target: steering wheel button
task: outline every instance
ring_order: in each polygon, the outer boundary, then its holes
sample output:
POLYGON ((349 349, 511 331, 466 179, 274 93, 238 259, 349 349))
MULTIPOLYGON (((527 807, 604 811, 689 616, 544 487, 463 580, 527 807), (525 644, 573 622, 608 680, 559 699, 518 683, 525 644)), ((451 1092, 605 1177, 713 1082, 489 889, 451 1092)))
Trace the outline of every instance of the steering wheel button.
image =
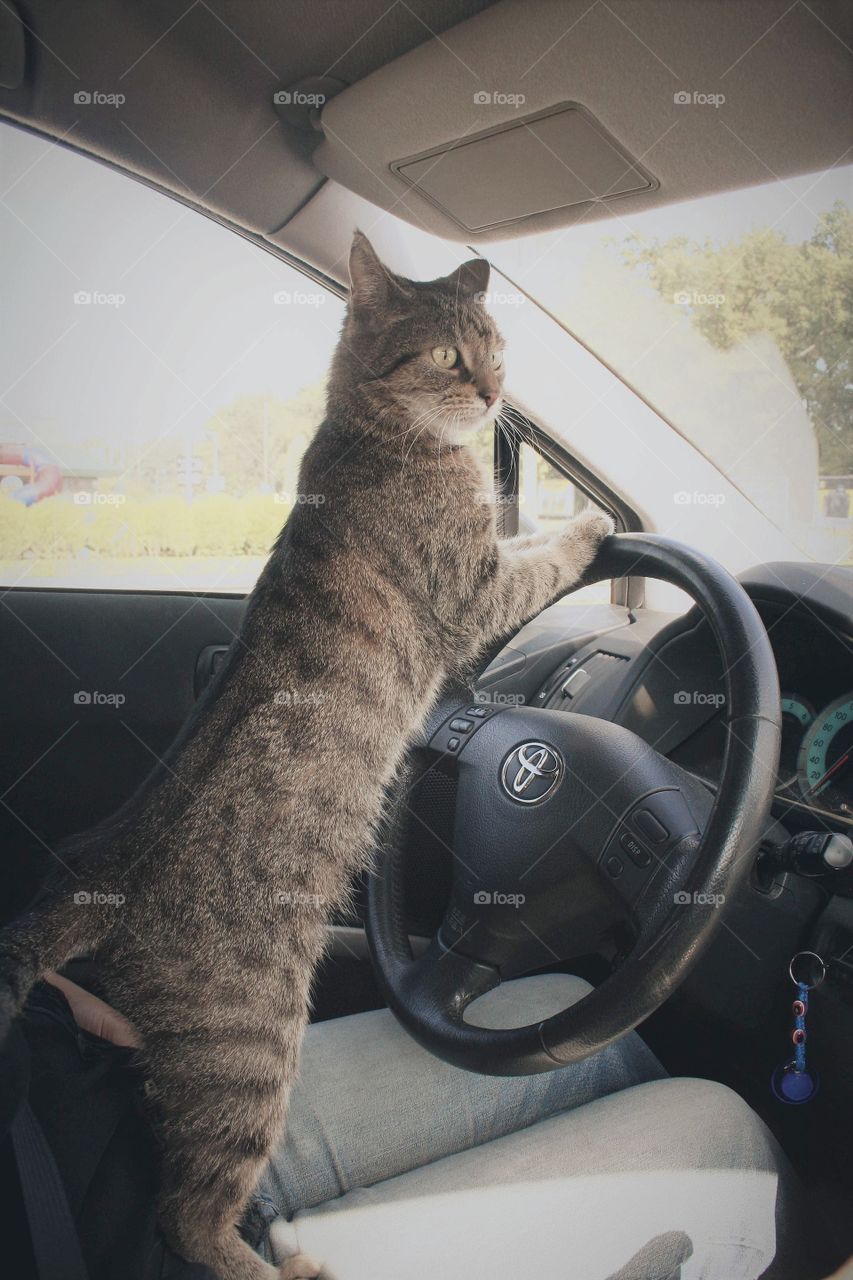
POLYGON ((655 844, 664 843, 669 837, 669 832, 648 808, 644 808, 635 812, 632 816, 632 821, 637 830, 651 842, 655 844))
POLYGON ((629 831, 625 830, 620 837, 620 845, 630 858, 635 865, 641 868, 647 867, 651 861, 651 855, 636 839, 629 831))
POLYGON ((455 719, 450 722, 449 729, 457 733, 468 733, 473 727, 472 721, 464 719, 455 719))
POLYGON ((476 706, 467 708, 466 715, 476 719, 482 719, 487 717, 490 713, 488 709, 481 706, 476 706))
POLYGON ((608 858, 606 865, 606 869, 609 875, 615 879, 622 875, 623 869, 623 865, 620 859, 615 855, 608 858))
POLYGON ((460 739, 455 736, 448 738, 447 746, 447 750, 452 752, 458 750, 460 743, 460 739))

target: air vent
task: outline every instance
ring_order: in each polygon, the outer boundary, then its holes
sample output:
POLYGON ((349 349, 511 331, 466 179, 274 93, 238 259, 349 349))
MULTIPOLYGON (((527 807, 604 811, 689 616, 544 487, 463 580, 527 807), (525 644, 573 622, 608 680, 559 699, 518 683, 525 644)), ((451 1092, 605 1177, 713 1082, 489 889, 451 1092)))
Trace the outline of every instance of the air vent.
POLYGON ((419 155, 393 162, 390 168, 470 234, 515 224, 543 213, 605 201, 658 187, 652 175, 580 104, 568 102, 525 117, 512 119, 478 134, 454 140, 419 155))

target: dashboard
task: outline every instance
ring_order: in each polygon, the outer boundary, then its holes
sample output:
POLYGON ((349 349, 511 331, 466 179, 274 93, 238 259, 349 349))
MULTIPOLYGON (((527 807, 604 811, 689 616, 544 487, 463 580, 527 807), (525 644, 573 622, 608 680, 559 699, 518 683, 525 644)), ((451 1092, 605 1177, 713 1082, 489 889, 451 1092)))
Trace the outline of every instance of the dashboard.
MULTIPOLYGON (((739 578, 767 628, 779 675, 783 741, 772 812, 748 875, 726 908, 725 925, 670 1004, 675 1026, 688 1026, 705 1064, 710 1053, 718 1054, 718 1075, 745 1091, 767 1077, 790 998, 786 979, 792 954, 812 949, 828 959, 833 977, 821 999, 837 1001, 821 1033, 836 1062, 850 1061, 853 1030, 848 1004, 853 983, 853 868, 815 876, 786 869, 773 858, 789 848, 792 837, 806 833, 853 833, 853 568, 775 563, 757 567, 739 578), (728 1049, 735 1042, 754 1056, 742 1079, 728 1049)), ((501 709, 522 702, 541 708, 543 715, 567 712, 598 717, 625 726, 714 791, 720 779, 728 737, 726 677, 710 625, 697 608, 680 615, 568 597, 540 613, 501 650, 480 677, 475 698, 501 709)), ((412 932, 431 936, 443 918, 453 877, 452 851, 456 833, 454 762, 424 772, 414 796, 407 897, 412 932)), ((605 937, 587 962, 590 981, 600 981, 618 960, 625 939, 605 937)), ((845 1101, 851 1078, 835 1072, 845 1101)), ((542 719, 543 742, 547 742, 547 720, 542 719)))
MULTIPOLYGON (((486 674, 486 685, 529 689, 525 696, 538 706, 599 716, 624 725, 713 788, 720 775, 726 738, 726 678, 710 627, 697 608, 679 617, 638 610, 572 605, 570 596, 522 631, 486 674)), ((783 735, 774 813, 794 829, 821 826, 847 832, 853 825, 853 568, 774 563, 750 571, 740 579, 766 625, 779 672, 783 735)))
MULTIPOLYGON (((787 614, 766 606, 762 611, 776 659, 781 689, 782 743, 776 789, 779 810, 801 811, 825 819, 853 825, 853 649, 844 635, 830 629, 811 613, 795 607, 787 614)), ((712 782, 721 768, 725 729, 725 710, 722 704, 714 716, 669 753, 672 758, 712 782)), ((704 647, 707 638, 699 635, 697 643, 704 647)), ((709 664, 715 661, 710 653, 705 656, 709 664)))

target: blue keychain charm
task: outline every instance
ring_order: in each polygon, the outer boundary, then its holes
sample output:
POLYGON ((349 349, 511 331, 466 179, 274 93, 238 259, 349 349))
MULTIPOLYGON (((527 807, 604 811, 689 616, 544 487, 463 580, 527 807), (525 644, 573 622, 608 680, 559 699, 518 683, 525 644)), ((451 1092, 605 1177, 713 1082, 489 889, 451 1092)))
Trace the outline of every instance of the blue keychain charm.
POLYGON ((801 1105, 810 1101, 818 1093, 819 1077, 817 1071, 807 1069, 806 1060, 807 1031, 806 1026, 810 992, 824 981, 826 971, 824 963, 815 952, 800 952, 791 959, 789 973, 797 991, 792 1007, 794 1026, 791 1039, 794 1045, 794 1057, 789 1059, 775 1070, 771 1079, 772 1090, 778 1101, 791 1105, 801 1105))

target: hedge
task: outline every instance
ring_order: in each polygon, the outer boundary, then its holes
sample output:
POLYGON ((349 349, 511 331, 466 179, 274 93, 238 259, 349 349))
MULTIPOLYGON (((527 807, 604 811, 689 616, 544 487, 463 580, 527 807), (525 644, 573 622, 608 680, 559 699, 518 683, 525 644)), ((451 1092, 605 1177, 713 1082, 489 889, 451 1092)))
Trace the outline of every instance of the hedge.
POLYGON ((0 493, 0 560, 16 560, 37 558, 64 559, 86 555, 128 557, 171 556, 231 556, 267 554, 290 510, 288 503, 276 501, 272 494, 255 494, 237 498, 227 495, 202 495, 189 505, 181 496, 145 497, 90 495, 89 503, 76 503, 72 495, 56 495, 27 508, 6 495, 0 493))

